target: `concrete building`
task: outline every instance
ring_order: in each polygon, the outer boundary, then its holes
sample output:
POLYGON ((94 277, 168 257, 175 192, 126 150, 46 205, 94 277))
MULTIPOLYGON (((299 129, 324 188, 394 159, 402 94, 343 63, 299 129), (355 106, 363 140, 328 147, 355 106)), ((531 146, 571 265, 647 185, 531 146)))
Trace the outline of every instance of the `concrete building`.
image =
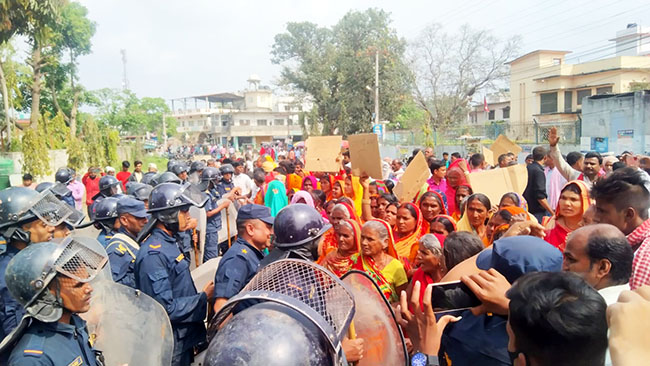
POLYGON ((585 151, 612 152, 619 154, 627 150, 635 153, 650 154, 650 90, 618 94, 598 95, 584 98, 582 108, 582 123, 581 150, 585 151))
POLYGON ((650 28, 640 26, 635 23, 632 23, 627 25, 626 29, 617 32, 616 38, 609 40, 616 43, 616 56, 645 56, 650 55, 650 28))
POLYGON ((468 114, 468 123, 476 125, 485 125, 483 124, 499 121, 510 121, 510 94, 508 89, 489 94, 484 98, 487 103, 488 111, 485 111, 485 103, 477 103, 472 106, 470 111, 468 114))
POLYGON ((243 145, 257 145, 275 140, 286 141, 298 141, 302 139, 302 127, 300 123, 300 116, 302 112, 309 112, 313 105, 308 101, 299 101, 292 97, 284 96, 276 96, 269 87, 260 85, 260 79, 255 75, 250 75, 248 82, 248 88, 241 92, 211 94, 173 99, 171 102, 172 116, 178 120, 177 131, 186 142, 229 144, 236 147, 243 145))

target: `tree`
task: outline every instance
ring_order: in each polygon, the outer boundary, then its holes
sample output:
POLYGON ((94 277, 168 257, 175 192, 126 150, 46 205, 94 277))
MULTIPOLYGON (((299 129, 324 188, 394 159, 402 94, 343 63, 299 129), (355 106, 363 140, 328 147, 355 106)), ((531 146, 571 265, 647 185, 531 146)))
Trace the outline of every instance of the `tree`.
POLYGON ((418 39, 410 45, 409 62, 415 77, 415 101, 426 113, 430 124, 433 129, 444 127, 464 119, 468 110, 469 104, 478 91, 494 87, 497 83, 505 80, 509 74, 506 62, 514 58, 519 48, 519 37, 513 37, 503 41, 498 39, 485 30, 475 30, 467 25, 462 26, 457 34, 446 34, 438 23, 424 29, 418 39))
MULTIPOLYGON (((94 94, 97 99, 97 113, 98 121, 102 124, 117 129, 120 133, 141 135, 145 132, 155 133, 159 136, 162 136, 163 118, 163 114, 169 113, 169 108, 163 98, 152 98, 146 97, 139 99, 135 94, 128 90, 125 91, 105 88, 94 92, 94 94)), ((168 133, 175 129, 175 119, 167 118, 166 120, 168 133)))
POLYGON ((20 75, 26 73, 25 66, 13 60, 16 52, 10 41, 0 45, 0 92, 2 93, 3 105, 3 111, 2 115, 7 135, 7 142, 12 140, 13 125, 10 119, 12 109, 19 109, 22 102, 22 95, 19 84, 20 75))
POLYGON ((26 35, 41 25, 46 24, 50 24, 56 21, 59 15, 59 10, 66 0, 2 0, 0 3, 0 45, 4 44, 10 40, 15 34, 26 35))
POLYGON ((418 128, 427 123, 427 116, 424 110, 420 108, 412 98, 409 98, 402 106, 398 114, 392 122, 388 124, 388 128, 399 129, 405 129, 418 128))
POLYGON ((630 91, 637 91, 650 90, 650 82, 646 81, 645 78, 641 81, 634 81, 630 82, 629 87, 630 91))
MULTIPOLYGON (((39 132, 39 128, 29 128, 25 130, 22 140, 23 164, 23 173, 29 173, 35 176, 43 176, 50 173, 49 164, 49 157, 46 140, 39 132)), ((41 120, 39 123, 45 124, 46 122, 41 120)), ((44 115, 41 119, 45 118, 44 115)))
POLYGON ((374 86, 375 64, 375 54, 379 52, 380 108, 381 119, 392 119, 398 112, 404 100, 400 97, 409 93, 410 73, 403 60, 406 42, 398 37, 396 31, 392 28, 389 14, 381 10, 369 9, 363 12, 348 12, 333 28, 323 28, 309 22, 291 23, 287 24, 287 32, 276 35, 272 51, 272 63, 283 65, 280 83, 312 98, 315 112, 310 115, 309 122, 313 126, 322 125, 322 133, 327 134, 339 133, 348 134, 370 130, 374 112, 374 99, 372 91, 366 88, 374 86))

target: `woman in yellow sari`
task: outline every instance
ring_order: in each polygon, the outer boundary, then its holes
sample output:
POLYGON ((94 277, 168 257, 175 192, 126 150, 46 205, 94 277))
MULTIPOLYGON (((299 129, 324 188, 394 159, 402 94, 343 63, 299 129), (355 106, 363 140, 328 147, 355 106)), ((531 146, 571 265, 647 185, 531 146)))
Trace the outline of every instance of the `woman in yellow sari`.
POLYGON ((377 283, 386 299, 393 303, 398 301, 400 292, 406 289, 408 281, 404 267, 397 257, 393 243, 390 226, 385 221, 378 219, 374 219, 365 223, 361 230, 360 252, 352 256, 353 265, 352 269, 363 271, 369 275, 377 283))
POLYGON ((416 257, 419 246, 418 240, 422 235, 422 230, 423 220, 422 215, 418 207, 411 203, 404 203, 397 209, 397 220, 395 230, 396 238, 397 236, 395 247, 399 258, 406 261, 405 266, 410 269, 416 257))
POLYGON ((457 224, 457 231, 463 231, 475 233, 480 237, 486 247, 490 244, 489 238, 487 235, 487 225, 488 213, 491 208, 491 204, 489 198, 483 194, 479 193, 474 193, 466 199, 464 212, 461 219, 457 224))
POLYGON ((318 259, 317 264, 321 265, 340 277, 349 271, 354 263, 351 257, 359 252, 361 236, 361 229, 359 225, 355 220, 345 219, 339 222, 334 228, 338 243, 337 249, 332 251, 318 259))

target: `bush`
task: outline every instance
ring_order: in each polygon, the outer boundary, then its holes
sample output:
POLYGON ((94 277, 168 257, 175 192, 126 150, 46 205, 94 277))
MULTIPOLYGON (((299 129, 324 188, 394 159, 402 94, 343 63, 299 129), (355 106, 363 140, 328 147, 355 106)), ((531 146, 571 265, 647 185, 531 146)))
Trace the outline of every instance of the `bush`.
POLYGON ((44 138, 38 134, 38 130, 31 128, 26 128, 22 141, 23 163, 22 172, 31 174, 34 176, 43 176, 51 173, 49 167, 49 157, 47 145, 44 138))
POLYGON ((83 141, 69 133, 67 143, 67 147, 68 161, 67 166, 76 170, 79 171, 85 167, 86 160, 86 156, 83 141))

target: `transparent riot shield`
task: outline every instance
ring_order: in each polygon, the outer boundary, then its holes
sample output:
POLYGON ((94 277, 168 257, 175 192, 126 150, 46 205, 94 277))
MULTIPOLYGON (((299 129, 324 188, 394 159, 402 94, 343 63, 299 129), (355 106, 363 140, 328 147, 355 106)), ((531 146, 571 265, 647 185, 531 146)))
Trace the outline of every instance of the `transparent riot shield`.
POLYGON ((191 275, 195 285, 196 289, 202 289, 211 281, 215 279, 216 272, 221 259, 221 257, 217 257, 209 260, 191 271, 191 275))
POLYGON ((196 230, 198 238, 198 244, 191 253, 191 259, 190 268, 193 269, 201 266, 203 260, 203 256, 205 245, 206 235, 207 217, 205 208, 201 208, 193 206, 191 206, 189 212, 191 217, 197 220, 197 225, 196 230))
POLYGON ((93 292, 90 311, 80 315, 86 320, 88 329, 94 348, 103 352, 106 366, 141 365, 171 365, 174 343, 171 324, 164 308, 152 298, 138 290, 106 280, 101 280, 93 283, 93 292))
POLYGON ((359 366, 382 365, 409 365, 409 359, 402 332, 398 325, 392 309, 376 284, 366 273, 354 270, 345 274, 341 279, 347 286, 354 296, 356 310, 353 318, 353 322, 357 338, 363 338, 365 354, 363 358, 355 364, 359 366))

